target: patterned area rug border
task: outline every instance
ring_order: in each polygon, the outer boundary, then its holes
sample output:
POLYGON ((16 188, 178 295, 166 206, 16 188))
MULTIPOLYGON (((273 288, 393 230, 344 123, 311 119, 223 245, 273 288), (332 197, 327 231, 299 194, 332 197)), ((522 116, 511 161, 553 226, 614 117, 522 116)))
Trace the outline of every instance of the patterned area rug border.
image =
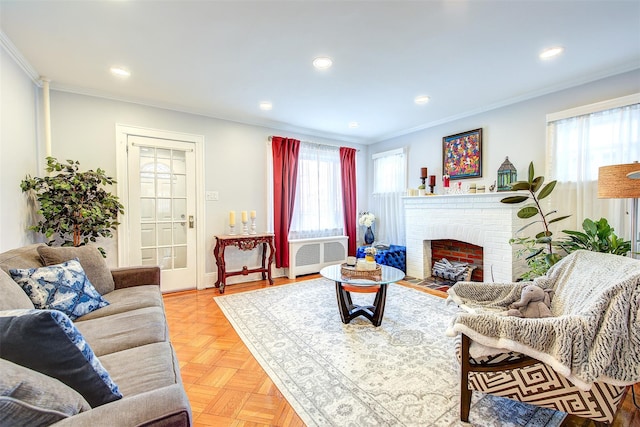
MULTIPOLYGON (((337 307, 333 282, 323 279, 314 279, 306 281, 247 292, 213 297, 248 348, 301 418, 309 426, 464 426, 459 420, 459 367, 454 358, 454 340, 443 333, 457 308, 445 305, 444 299, 404 286, 394 285, 389 286, 385 315, 381 326, 377 328, 364 318, 356 318, 348 326, 341 323, 337 307)), ((471 412, 471 425, 487 427, 558 427, 565 414, 475 392, 471 412)), ((354 294, 354 302, 364 304, 372 294, 354 294)))

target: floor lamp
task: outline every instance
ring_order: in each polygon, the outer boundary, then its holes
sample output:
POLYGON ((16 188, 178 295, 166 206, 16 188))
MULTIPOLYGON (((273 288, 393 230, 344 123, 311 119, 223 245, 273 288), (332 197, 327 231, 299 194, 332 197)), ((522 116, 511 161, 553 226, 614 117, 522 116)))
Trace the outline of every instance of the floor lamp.
POLYGON ((598 198, 632 198, 631 219, 631 257, 636 258, 638 233, 637 229, 638 199, 640 196, 640 165, 637 161, 633 163, 607 166, 600 167, 598 179, 598 198))

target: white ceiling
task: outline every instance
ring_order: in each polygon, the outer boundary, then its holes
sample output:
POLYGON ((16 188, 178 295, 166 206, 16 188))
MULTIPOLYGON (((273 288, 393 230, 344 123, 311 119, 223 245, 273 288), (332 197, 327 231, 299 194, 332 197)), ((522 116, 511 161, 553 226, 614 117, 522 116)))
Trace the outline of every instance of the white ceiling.
POLYGON ((640 67, 640 1, 533 0, 351 1, 154 1, 150 0, 70 1, 0 1, 0 26, 5 35, 40 76, 50 79, 52 88, 131 101, 289 131, 359 143, 375 142, 504 105, 640 67), (537 58, 541 49, 558 44, 566 48, 564 55, 546 62, 537 58), (311 61, 321 54, 334 59, 333 68, 322 72, 312 68, 311 61), (108 69, 114 65, 126 66, 133 74, 126 80, 112 76, 108 69), (422 94, 432 97, 427 105, 417 106, 412 99, 422 94), (271 111, 261 111, 257 105, 266 99, 274 104, 271 111), (352 120, 361 124, 356 130, 347 126, 352 120))

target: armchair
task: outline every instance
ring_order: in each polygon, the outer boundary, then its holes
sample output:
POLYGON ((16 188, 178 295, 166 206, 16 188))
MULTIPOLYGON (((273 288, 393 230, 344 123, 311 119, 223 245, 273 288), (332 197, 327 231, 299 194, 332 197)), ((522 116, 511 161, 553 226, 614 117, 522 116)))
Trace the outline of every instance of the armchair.
POLYGON ((545 277, 535 279, 535 283, 544 289, 553 289, 554 295, 551 304, 552 317, 535 319, 505 316, 508 306, 519 299, 521 289, 528 283, 487 283, 459 282, 449 290, 449 300, 458 304, 463 310, 456 316, 449 331, 451 335, 460 335, 456 351, 461 364, 461 396, 460 417, 462 421, 468 421, 472 391, 479 391, 558 410, 593 420, 599 425, 611 423, 628 386, 640 381, 640 261, 620 256, 578 250, 569 255, 551 269, 545 277))

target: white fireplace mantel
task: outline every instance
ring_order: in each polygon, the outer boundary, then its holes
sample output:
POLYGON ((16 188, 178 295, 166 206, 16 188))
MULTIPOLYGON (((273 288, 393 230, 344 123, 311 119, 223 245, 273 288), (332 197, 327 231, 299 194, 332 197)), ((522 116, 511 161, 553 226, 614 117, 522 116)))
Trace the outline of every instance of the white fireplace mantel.
POLYGON ((501 193, 462 194, 404 197, 405 225, 407 256, 407 275, 423 279, 431 276, 431 240, 450 239, 472 244, 483 247, 484 282, 513 282, 523 270, 523 263, 516 259, 515 249, 508 241, 526 222, 516 216, 521 205, 504 204, 500 202, 502 198, 519 193, 511 192, 499 192, 501 193))

